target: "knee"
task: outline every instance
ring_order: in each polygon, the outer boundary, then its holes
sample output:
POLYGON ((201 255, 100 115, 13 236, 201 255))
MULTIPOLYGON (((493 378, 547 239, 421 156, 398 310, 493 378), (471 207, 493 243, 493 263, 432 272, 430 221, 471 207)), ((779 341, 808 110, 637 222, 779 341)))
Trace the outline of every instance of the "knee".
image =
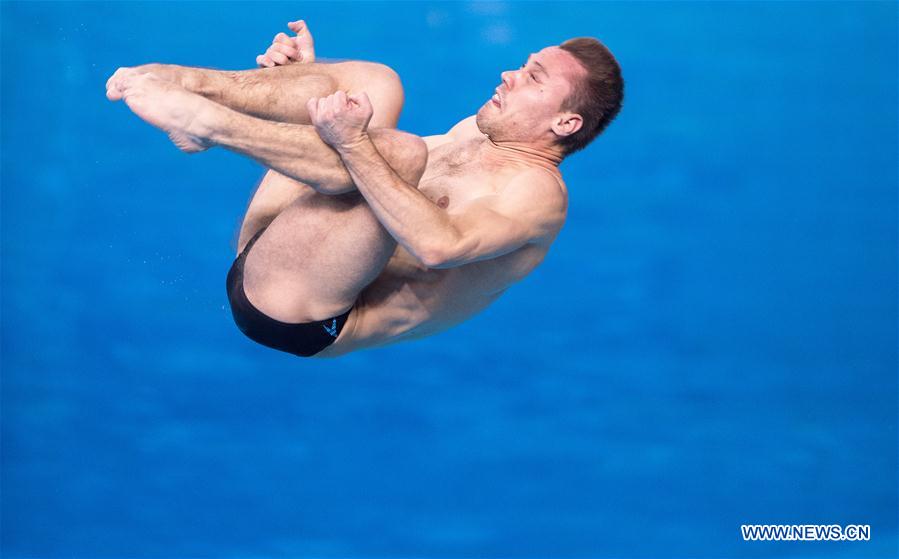
MULTIPOLYGON (((376 112, 373 118, 377 125, 396 127, 404 105, 404 90, 399 75, 390 67, 379 64, 375 71, 377 78, 369 88, 380 104, 380 115, 376 112)), ((374 107, 377 112, 379 107, 374 107)))
POLYGON ((371 125, 374 127, 395 128, 404 104, 404 89, 399 75, 390 67, 384 64, 372 62, 353 61, 344 63, 346 71, 342 73, 343 82, 335 87, 356 91, 364 91, 368 94, 374 109, 374 113, 371 125))
POLYGON ((401 79, 397 72, 390 67, 386 65, 378 63, 370 63, 370 67, 371 85, 382 92, 385 96, 397 101, 402 105, 404 98, 404 91, 401 79))
POLYGON ((370 135, 378 150, 393 170, 406 182, 417 187, 419 181, 424 173, 428 158, 428 151, 427 146, 423 139, 416 135, 393 129, 384 129, 370 130, 370 135))
POLYGON ((405 152, 407 156, 407 166, 404 170, 404 180, 417 187, 419 182, 425 171, 428 159, 428 150, 427 145, 421 137, 410 134, 404 134, 408 137, 403 139, 405 152))

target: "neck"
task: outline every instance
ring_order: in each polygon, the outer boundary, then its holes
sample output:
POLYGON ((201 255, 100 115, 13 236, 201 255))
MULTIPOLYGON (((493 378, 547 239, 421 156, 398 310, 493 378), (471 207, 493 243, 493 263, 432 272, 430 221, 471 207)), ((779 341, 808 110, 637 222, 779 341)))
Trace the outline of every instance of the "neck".
POLYGON ((555 172, 563 159, 563 156, 560 149, 552 146, 538 146, 518 142, 508 141, 495 142, 489 138, 482 144, 485 156, 501 159, 511 159, 515 161, 533 164, 555 172))

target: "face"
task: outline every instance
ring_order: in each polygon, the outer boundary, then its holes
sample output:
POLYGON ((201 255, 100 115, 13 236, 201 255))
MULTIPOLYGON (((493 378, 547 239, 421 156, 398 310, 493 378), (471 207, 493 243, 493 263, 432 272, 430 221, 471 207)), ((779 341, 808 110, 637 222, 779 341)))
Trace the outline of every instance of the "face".
POLYGON ((529 56, 527 60, 519 69, 503 72, 501 76, 502 83, 495 89, 495 95, 479 109, 476 118, 479 129, 494 141, 539 142, 543 140, 554 142, 560 133, 565 133, 567 129, 557 127, 559 120, 570 114, 562 111, 562 104, 572 90, 572 84, 586 72, 571 54, 553 45, 529 56))

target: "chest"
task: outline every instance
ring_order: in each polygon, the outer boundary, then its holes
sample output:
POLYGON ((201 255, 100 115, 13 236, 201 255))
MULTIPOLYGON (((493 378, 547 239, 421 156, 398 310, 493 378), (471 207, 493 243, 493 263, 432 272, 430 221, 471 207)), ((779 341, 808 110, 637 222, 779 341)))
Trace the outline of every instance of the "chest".
POLYGON ((481 139, 462 142, 454 142, 440 146, 430 152, 427 167, 419 183, 419 190, 439 207, 450 210, 474 199, 494 193, 496 189, 496 173, 484 165, 478 157, 481 139))

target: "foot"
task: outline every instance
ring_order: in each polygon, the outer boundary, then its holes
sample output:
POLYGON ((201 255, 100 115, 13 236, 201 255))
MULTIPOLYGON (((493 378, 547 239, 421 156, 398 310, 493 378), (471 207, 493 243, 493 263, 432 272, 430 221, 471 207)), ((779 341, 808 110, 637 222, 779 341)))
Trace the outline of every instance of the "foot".
POLYGON ((123 92, 120 88, 120 85, 125 78, 131 76, 135 76, 146 73, 145 66, 140 66, 136 67, 121 67, 116 70, 106 83, 106 96, 111 101, 117 101, 122 99, 123 92))
POLYGON ((212 145, 208 138, 209 133, 208 118, 215 110, 215 104, 151 73, 129 68, 121 68, 107 81, 107 97, 114 101, 123 99, 132 111, 146 122, 165 131, 176 146, 187 153, 193 153, 206 150, 212 145))
POLYGON ((136 76, 143 74, 152 74, 158 78, 174 83, 189 91, 196 93, 200 91, 196 75, 196 69, 168 64, 151 63, 129 68, 119 68, 106 83, 106 96, 111 101, 117 101, 122 98, 121 92, 115 88, 114 83, 127 75, 136 76))

